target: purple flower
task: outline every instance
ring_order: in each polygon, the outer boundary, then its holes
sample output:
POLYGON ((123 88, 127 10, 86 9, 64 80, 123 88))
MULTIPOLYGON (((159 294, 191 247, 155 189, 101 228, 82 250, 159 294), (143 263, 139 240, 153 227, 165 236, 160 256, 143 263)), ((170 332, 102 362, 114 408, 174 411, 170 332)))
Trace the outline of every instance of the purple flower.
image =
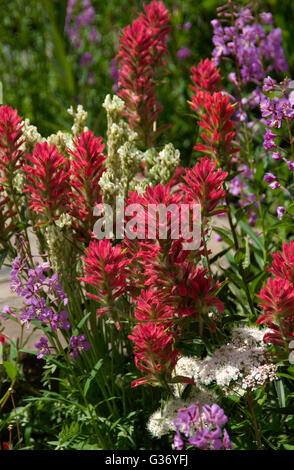
POLYGON ((277 181, 275 181, 270 184, 269 185, 270 189, 277 189, 281 187, 280 183, 277 181))
POLYGON ((264 147, 268 150, 270 150, 276 148, 276 143, 275 145, 274 139, 277 137, 275 133, 274 133, 269 129, 267 129, 264 139, 264 147))
POLYGON ((177 450, 182 450, 183 448, 184 443, 181 437, 181 434, 178 432, 177 431, 174 437, 174 448, 177 450))
POLYGON ((287 162, 288 168, 290 171, 294 171, 294 162, 293 161, 289 161, 287 162))
POLYGON ((280 152, 273 152, 272 157, 274 160, 281 160, 282 158, 282 156, 280 152))
MULTIPOLYGON (((222 20, 222 24, 219 20, 213 20, 212 24, 214 32, 213 39, 214 49, 212 55, 215 59, 216 65, 219 65, 221 58, 232 56, 236 58, 238 62, 242 81, 244 84, 251 82, 259 85, 265 74, 274 69, 278 72, 283 71, 287 69, 287 63, 283 52, 282 43, 281 32, 278 28, 272 29, 268 32, 263 28, 261 24, 257 24, 249 8, 243 8, 239 13, 235 13, 235 21, 233 25, 225 26, 226 14, 222 20)), ((260 17, 263 25, 272 23, 272 15, 269 13, 262 13, 260 17)))
POLYGON ((276 81, 269 76, 264 79, 263 91, 273 91, 275 87, 276 83, 276 81))
POLYGON ((263 12, 259 14, 261 21, 261 22, 266 25, 270 25, 273 24, 273 17, 271 13, 269 12, 263 12))
POLYGON ((50 354, 50 352, 47 338, 45 337, 41 337, 39 342, 35 343, 34 346, 39 350, 39 354, 37 356, 38 359, 42 358, 45 355, 50 354))
POLYGON ((268 183, 270 183, 276 180, 277 178, 276 176, 271 173, 266 173, 264 177, 264 181, 268 183))
POLYGON ((178 49, 177 55, 180 61, 182 61, 186 59, 191 56, 191 51, 187 46, 183 46, 179 51, 178 49))
POLYGON ((192 23, 191 22, 187 22, 183 24, 183 28, 187 30, 191 29, 192 25, 192 23))
POLYGON ((110 63, 110 77, 116 82, 118 80, 119 76, 119 72, 117 68, 117 63, 116 59, 112 59, 110 63))
POLYGON ((278 206, 280 207, 277 207, 277 215, 279 220, 281 220, 286 209, 282 206, 278 206))
POLYGON ((8 318, 6 315, 9 315, 15 317, 15 315, 13 309, 7 305, 4 305, 2 308, 2 312, 4 315, 0 314, 0 317, 5 319, 9 319, 8 318))
POLYGON ((80 66, 85 67, 86 67, 92 63, 93 61, 93 57, 91 53, 89 52, 87 52, 83 54, 80 59, 80 66))
POLYGON ((88 37, 91 43, 98 44, 101 38, 101 36, 96 27, 92 27, 91 31, 90 32, 88 37))
POLYGON ((224 447, 226 450, 230 450, 231 448, 231 442, 228 434, 226 430, 227 429, 224 429, 223 442, 224 447))
POLYGON ((90 349, 90 343, 86 341, 85 342, 86 336, 85 334, 82 334, 78 336, 72 336, 70 339, 70 347, 72 348, 73 352, 73 357, 75 357, 76 358, 81 352, 85 350, 86 351, 90 349))
POLYGON ((207 423, 214 424, 218 426, 222 426, 227 423, 227 418, 222 408, 220 408, 217 404, 213 404, 212 406, 207 405, 203 405, 203 409, 206 419, 207 423))
POLYGON ((225 430, 222 437, 222 427, 227 423, 227 418, 222 408, 220 408, 216 403, 211 406, 207 405, 200 406, 200 402, 178 411, 177 417, 174 421, 174 425, 176 429, 176 433, 174 437, 174 446, 176 450, 182 450, 185 445, 192 445, 197 448, 203 450, 213 450, 230 449, 230 442, 228 434, 225 430))

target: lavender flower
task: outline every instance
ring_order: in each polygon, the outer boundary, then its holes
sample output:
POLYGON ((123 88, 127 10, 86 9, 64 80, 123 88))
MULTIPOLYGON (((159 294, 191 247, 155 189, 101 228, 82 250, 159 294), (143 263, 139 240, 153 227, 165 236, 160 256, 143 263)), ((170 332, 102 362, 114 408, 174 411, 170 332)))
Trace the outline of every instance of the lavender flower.
POLYGON ((35 343, 34 344, 35 347, 40 351, 38 355, 37 356, 38 359, 40 359, 45 355, 50 354, 50 351, 47 338, 45 337, 41 337, 39 342, 35 343))
POLYGON ((69 302, 59 281, 58 275, 54 273, 51 277, 45 274, 50 270, 50 266, 49 262, 42 263, 38 265, 33 269, 29 268, 25 259, 21 260, 17 257, 12 263, 13 268, 11 272, 11 277, 13 281, 10 286, 19 296, 23 297, 25 306, 21 310, 19 318, 22 324, 25 324, 28 329, 32 320, 37 320, 50 327, 53 332, 59 329, 66 330, 70 328, 70 324, 68 320, 68 312, 64 310, 58 312, 61 302, 64 306, 69 302))
POLYGON ((277 215, 279 220, 281 220, 286 209, 282 206, 278 206, 280 207, 277 207, 277 215))
POLYGON ((188 445, 192 445, 196 448, 204 450, 215 450, 230 449, 231 447, 230 439, 226 430, 221 428, 226 424, 228 419, 224 413, 224 410, 216 404, 211 405, 213 406, 205 405, 202 406, 198 403, 178 411, 177 417, 174 421, 174 425, 176 429, 176 433, 174 437, 174 448, 177 450, 182 450, 185 444, 188 445))
MULTIPOLYGON (((287 70, 288 66, 284 54, 282 46, 282 38, 280 28, 274 28, 267 34, 265 30, 261 25, 256 23, 250 9, 245 8, 236 14, 234 24, 229 26, 225 26, 218 20, 213 20, 212 24, 214 31, 213 39, 214 49, 212 54, 218 66, 222 57, 233 56, 238 61, 242 83, 247 83, 252 82, 258 85, 265 76, 266 72, 274 69, 278 72, 287 70), (266 67, 263 66, 266 62, 266 67)), ((260 16, 262 24, 272 24, 272 14, 263 12, 260 16)))
POLYGON ((86 52, 81 56, 80 63, 81 67, 86 67, 90 65, 93 61, 93 57, 91 53, 90 52, 86 52))
POLYGON ((177 55, 180 61, 182 61, 186 59, 191 56, 191 51, 187 46, 183 46, 179 51, 178 49, 177 55))
POLYGON ((81 352, 85 350, 86 351, 90 349, 90 343, 86 341, 85 342, 86 336, 85 334, 82 334, 78 336, 72 336, 70 339, 70 347, 72 348, 73 352, 73 357, 75 357, 76 358, 81 352))

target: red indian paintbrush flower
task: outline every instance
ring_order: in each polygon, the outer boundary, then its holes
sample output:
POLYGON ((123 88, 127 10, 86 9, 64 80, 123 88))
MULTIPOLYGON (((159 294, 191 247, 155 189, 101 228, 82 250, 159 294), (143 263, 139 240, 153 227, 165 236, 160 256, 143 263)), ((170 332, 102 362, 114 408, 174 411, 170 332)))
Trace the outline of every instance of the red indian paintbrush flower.
POLYGON ((83 239, 90 240, 90 233, 93 229, 96 218, 93 214, 94 206, 102 202, 102 194, 99 182, 103 172, 103 163, 107 157, 103 155, 104 145, 102 142, 102 137, 96 138, 90 130, 86 132, 82 132, 80 136, 76 136, 74 142, 75 150, 67 150, 72 156, 70 173, 71 177, 72 196, 71 207, 71 214, 77 219, 76 229, 80 234, 83 239))
POLYGON ((235 109, 231 104, 228 97, 224 96, 220 93, 213 93, 213 95, 207 92, 201 92, 193 96, 193 101, 191 107, 197 112, 198 109, 203 109, 199 126, 205 131, 200 134, 205 144, 199 144, 193 148, 204 153, 208 153, 215 157, 226 157, 229 155, 238 151, 238 149, 234 147, 232 143, 235 133, 232 129, 234 124, 231 120, 231 117, 235 110, 235 109))
POLYGON ((37 143, 34 151, 32 155, 25 155, 30 163, 24 166, 24 170, 27 174, 27 178, 29 182, 26 186, 25 192, 29 192, 30 206, 33 211, 45 214, 51 218, 55 218, 65 211, 69 203, 69 193, 70 189, 69 180, 69 161, 59 152, 54 144, 49 146, 47 142, 41 143, 37 143))
POLYGON ((193 263, 183 263, 181 271, 181 279, 175 280, 175 284, 172 290, 172 294, 175 296, 174 301, 180 317, 192 316, 197 319, 203 317, 209 313, 212 307, 216 307, 221 312, 223 312, 224 308, 223 302, 214 295, 221 285, 217 282, 214 286, 212 283, 212 277, 208 277, 208 270, 203 268, 202 266, 196 268, 193 263))
POLYGON ((284 243, 283 246, 283 252, 278 251, 275 253, 271 253, 272 257, 273 257, 273 261, 269 270, 272 273, 279 277, 284 278, 294 283, 294 241, 291 239, 290 244, 284 243))
POLYGON ((207 58, 203 61, 202 59, 199 63, 197 67, 195 65, 191 69, 192 75, 192 79, 194 86, 189 87, 197 92, 202 91, 212 92, 211 93, 219 90, 220 86, 219 85, 220 80, 221 82, 220 69, 216 67, 213 60, 207 58))
POLYGON ((147 376, 132 382, 132 386, 134 387, 144 383, 151 382, 155 385, 164 382, 165 384, 171 379, 171 373, 175 366, 178 358, 179 352, 174 347, 175 338, 172 334, 166 331, 166 325, 158 325, 154 322, 148 322, 146 323, 140 323, 134 328, 133 333, 128 337, 135 343, 134 347, 135 361, 136 367, 141 371, 148 374, 147 376))
POLYGON ((225 212, 224 210, 216 209, 216 207, 225 195, 225 191, 223 188, 224 181, 228 174, 220 169, 216 170, 217 163, 216 161, 212 162, 209 158, 201 158, 199 162, 191 169, 186 169, 186 174, 184 178, 186 185, 181 187, 187 194, 193 202, 201 205, 201 209, 204 217, 206 217, 225 212))
POLYGON ((125 292, 126 288, 127 267, 130 261, 126 258, 122 252, 123 251, 120 245, 112 247, 109 239, 98 240, 91 241, 86 251, 86 256, 82 258, 84 262, 84 267, 85 277, 78 278, 87 284, 91 285, 97 289, 97 295, 87 293, 89 297, 99 301, 103 300, 104 295, 112 299, 116 299, 125 292))
POLYGON ((273 279, 270 278, 265 286, 261 290, 260 295, 256 295, 263 301, 259 304, 263 308, 264 313, 257 321, 258 324, 266 323, 268 327, 274 330, 274 334, 268 333, 264 340, 277 344, 283 343, 283 339, 286 340, 294 337, 294 287, 288 280, 280 277, 277 277, 273 279))
POLYGON ((165 304, 164 305, 165 297, 163 293, 152 288, 145 290, 147 291, 142 290, 140 295, 137 299, 137 303, 135 311, 135 318, 139 321, 159 321, 163 322, 172 320, 174 316, 174 308, 165 304))
POLYGON ((23 154, 20 148, 23 142, 22 135, 22 128, 21 119, 18 115, 18 112, 7 105, 0 107, 0 166, 6 178, 12 177, 15 170, 21 166, 21 158, 23 154))
POLYGON ((164 65, 163 58, 164 56, 168 55, 166 44, 167 37, 170 30, 171 29, 168 23, 170 22, 170 17, 167 9, 162 1, 153 1, 148 5, 144 4, 143 7, 145 11, 145 15, 141 14, 140 18, 145 27, 148 32, 149 30, 154 42, 152 54, 153 54, 153 65, 156 67, 164 65))
POLYGON ((163 56, 168 53, 165 44, 167 34, 169 30, 167 24, 169 20, 169 15, 162 2, 153 1, 149 6, 144 6, 146 15, 142 15, 130 25, 126 27, 120 40, 120 49, 117 56, 120 60, 120 65, 118 85, 120 90, 118 94, 126 103, 126 108, 124 112, 129 121, 130 127, 137 131, 139 136, 148 145, 152 142, 152 138, 154 133, 153 126, 161 110, 161 105, 156 101, 155 90, 155 73, 157 68, 164 65, 163 56))

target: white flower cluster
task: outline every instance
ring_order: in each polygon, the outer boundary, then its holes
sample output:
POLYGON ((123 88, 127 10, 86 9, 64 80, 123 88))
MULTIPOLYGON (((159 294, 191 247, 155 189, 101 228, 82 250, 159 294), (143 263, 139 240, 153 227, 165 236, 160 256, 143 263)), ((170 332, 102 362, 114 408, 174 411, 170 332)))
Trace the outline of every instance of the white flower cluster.
POLYGON ((279 379, 276 373, 278 368, 276 364, 265 364, 260 366, 253 369, 242 381, 242 388, 246 390, 249 389, 253 390, 263 385, 267 382, 279 379))
POLYGON ((176 418, 178 412, 180 408, 186 408, 192 404, 198 402, 202 404, 208 404, 210 405, 216 402, 216 395, 210 392, 203 391, 201 390, 199 391, 195 389, 194 393, 190 396, 188 400, 184 400, 179 398, 170 399, 167 403, 152 414, 149 419, 147 424, 147 428, 153 437, 159 438, 168 433, 175 430, 173 422, 176 418))
POLYGON ((152 149, 144 153, 144 163, 146 163, 146 177, 153 186, 159 183, 164 184, 170 181, 173 175, 180 160, 180 151, 174 148, 173 144, 169 143, 158 153, 152 149))
POLYGON ((88 115, 87 111, 85 111, 83 107, 80 103, 77 107, 77 111, 74 111, 73 107, 71 106, 67 111, 74 119, 74 123, 71 129, 74 136, 77 134, 81 134, 81 132, 86 131, 89 129, 85 126, 88 115))
POLYGON ((26 119, 21 123, 22 127, 22 137, 24 141, 20 148, 25 154, 31 154, 37 142, 42 143, 43 139, 36 126, 30 124, 30 119, 26 119))
POLYGON ((124 107, 124 103, 119 97, 107 95, 103 105, 107 113, 107 151, 108 157, 106 162, 107 170, 102 176, 99 182, 103 192, 103 198, 105 203, 113 203, 116 196, 120 196, 125 197, 130 190, 133 191, 143 192, 148 185, 155 185, 159 183, 165 184, 170 180, 179 162, 180 154, 178 150, 174 149, 173 144, 167 144, 162 151, 158 153, 154 147, 143 152, 137 148, 136 143, 138 139, 137 133, 130 129, 126 122, 122 118, 122 111, 124 107), (145 177, 140 176, 143 162, 145 165, 145 177))
POLYGON ((67 148, 74 149, 73 141, 73 137, 72 134, 65 132, 59 131, 55 134, 51 134, 46 140, 48 144, 49 145, 54 144, 57 148, 59 152, 68 155, 67 152, 67 148))
POLYGON ((231 343, 222 346, 214 352, 212 356, 203 360, 199 360, 195 358, 190 358, 186 368, 190 368, 190 375, 194 378, 195 382, 207 386, 214 383, 221 387, 227 395, 233 392, 243 395, 248 388, 255 388, 265 383, 276 379, 275 371, 276 367, 268 362, 268 356, 266 347, 262 342, 265 331, 259 330, 256 328, 244 327, 246 328, 237 328, 233 330, 231 343))

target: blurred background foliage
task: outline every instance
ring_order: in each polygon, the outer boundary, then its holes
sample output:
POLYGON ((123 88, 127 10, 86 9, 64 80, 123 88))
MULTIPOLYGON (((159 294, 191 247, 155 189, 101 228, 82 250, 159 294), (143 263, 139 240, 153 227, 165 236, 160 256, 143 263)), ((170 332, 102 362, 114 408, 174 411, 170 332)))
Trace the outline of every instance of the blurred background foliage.
MULTIPOLYGON (((70 129, 73 121, 66 110, 71 105, 75 106, 81 103, 88 112, 88 127, 98 135, 105 135, 106 118, 102 104, 107 93, 113 92, 114 82, 110 75, 111 62, 118 52, 118 39, 123 28, 133 20, 142 10, 144 1, 134 0, 90 0, 95 10, 95 24, 99 32, 99 42, 90 50, 94 61, 88 66, 80 66, 81 51, 73 48, 65 31, 65 25, 67 0, 11 0, 0 2, 0 79, 3 85, 3 102, 19 110, 20 115, 29 118, 32 124, 36 124, 42 136, 46 136, 58 130, 70 129)), ((202 58, 210 57, 213 48, 211 20, 216 17, 216 8, 223 3, 216 0, 164 0, 171 15, 172 29, 169 39, 170 60, 169 65, 169 74, 160 87, 159 99, 164 107, 160 117, 161 124, 173 124, 162 137, 162 143, 172 141, 176 147, 180 149, 186 163, 189 159, 195 134, 195 122, 189 115, 189 107, 186 102, 190 98, 189 86, 190 74, 189 69, 202 58), (184 47, 188 48, 190 55, 181 61, 177 52, 184 47), (189 28, 183 27, 188 22, 189 28)), ((237 2, 255 8, 260 12, 269 10, 274 14, 275 25, 282 28, 284 49, 289 65, 288 75, 294 77, 294 48, 292 44, 293 10, 293 0, 264 0, 247 2, 240 0, 237 2)))

